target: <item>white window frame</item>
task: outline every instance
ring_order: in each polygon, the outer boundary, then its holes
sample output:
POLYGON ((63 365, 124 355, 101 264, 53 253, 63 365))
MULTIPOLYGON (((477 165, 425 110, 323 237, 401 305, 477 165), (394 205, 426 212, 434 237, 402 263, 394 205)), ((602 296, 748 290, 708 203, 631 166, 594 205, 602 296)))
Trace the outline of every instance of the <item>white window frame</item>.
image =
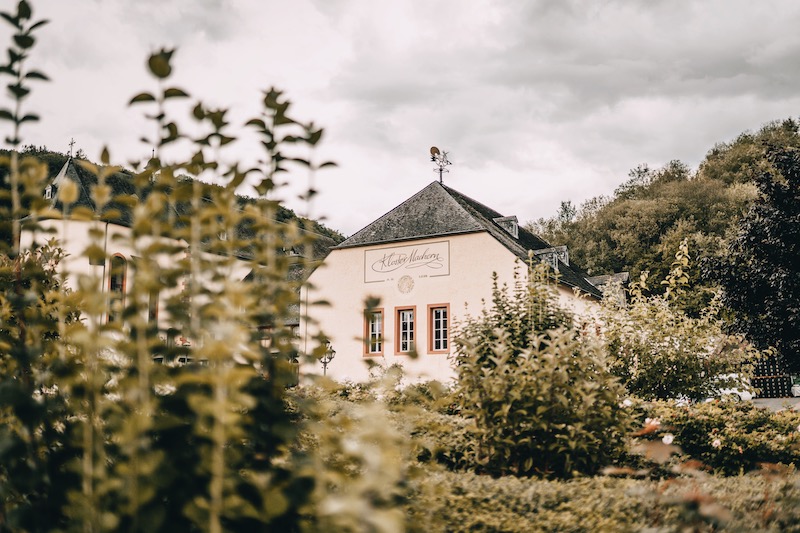
POLYGON ((364 355, 369 356, 382 355, 384 342, 384 326, 385 322, 384 311, 381 307, 377 309, 370 309, 365 311, 365 350, 364 355))
POLYGON ((428 349, 429 353, 449 353, 450 342, 449 338, 450 328, 450 308, 449 304, 444 303, 442 304, 434 304, 428 305, 428 349))
POLYGON ((398 307, 395 312, 396 324, 396 335, 395 350, 397 354, 407 354, 413 352, 415 348, 416 332, 416 306, 409 306, 407 307, 398 307))

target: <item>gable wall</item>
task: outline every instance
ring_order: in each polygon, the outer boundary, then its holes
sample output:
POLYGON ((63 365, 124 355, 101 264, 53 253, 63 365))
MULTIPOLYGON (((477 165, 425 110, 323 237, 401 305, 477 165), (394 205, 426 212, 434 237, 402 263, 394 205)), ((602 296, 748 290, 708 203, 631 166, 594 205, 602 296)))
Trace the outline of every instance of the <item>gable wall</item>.
MULTIPOLYGON (((310 305, 303 314, 312 317, 312 323, 301 323, 300 351, 308 353, 314 348, 313 336, 320 330, 329 338, 336 355, 327 370, 327 375, 338 380, 366 381, 369 377, 366 360, 386 367, 399 363, 410 380, 436 379, 445 382, 454 376, 448 355, 453 352, 452 341, 448 353, 429 353, 429 305, 445 304, 449 306, 450 339, 452 340, 453 326, 467 315, 478 315, 491 298, 493 272, 497 272, 499 283, 513 286, 515 268, 524 273, 524 265, 509 251, 486 232, 424 239, 399 243, 333 250, 324 262, 308 279, 312 287, 303 296, 303 304, 324 299, 332 305, 327 307, 310 305), (364 302, 369 296, 379 297, 384 320, 383 354, 365 356, 365 331, 364 302), (397 352, 397 308, 415 308, 415 340, 419 357, 415 359, 397 352), (436 254, 440 256, 442 268, 436 268, 436 254)), ((578 312, 584 312, 593 303, 576 300, 570 288, 560 288, 559 298, 578 312)), ((305 372, 322 373, 322 365, 318 364, 305 368, 305 372)))

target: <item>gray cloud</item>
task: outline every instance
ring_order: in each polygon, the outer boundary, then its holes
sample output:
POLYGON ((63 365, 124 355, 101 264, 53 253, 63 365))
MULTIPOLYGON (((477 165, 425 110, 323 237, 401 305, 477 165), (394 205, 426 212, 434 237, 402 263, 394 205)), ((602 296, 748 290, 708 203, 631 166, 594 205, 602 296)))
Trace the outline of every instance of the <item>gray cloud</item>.
POLYGON ((99 0, 69 3, 47 0, 34 3, 39 15, 54 19, 40 40, 41 66, 56 81, 36 92, 29 102, 49 118, 46 127, 30 128, 42 142, 65 147, 70 134, 97 144, 104 138, 123 144, 122 153, 140 155, 142 147, 133 141, 144 132, 124 104, 133 93, 154 86, 143 67, 147 53, 161 45, 178 45, 175 82, 202 98, 248 112, 251 97, 272 84, 286 89, 301 118, 310 117, 328 130, 322 154, 341 165, 321 178, 318 210, 329 215, 333 226, 351 233, 433 179, 425 154, 432 143, 452 152, 451 184, 486 203, 526 219, 551 214, 565 198, 575 201, 613 190, 636 164, 659 165, 676 158, 695 166, 713 144, 799 112, 800 100, 793 89, 800 74, 800 4, 792 1, 709 0, 700 2, 606 0, 590 1, 415 0, 378 3, 367 0, 302 0, 263 2, 255 0, 99 0))

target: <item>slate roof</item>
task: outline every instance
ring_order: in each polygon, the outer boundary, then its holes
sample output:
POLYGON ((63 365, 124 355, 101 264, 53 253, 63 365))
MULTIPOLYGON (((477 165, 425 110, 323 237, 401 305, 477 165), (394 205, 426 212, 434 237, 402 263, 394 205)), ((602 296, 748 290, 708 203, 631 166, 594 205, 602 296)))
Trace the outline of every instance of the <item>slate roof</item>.
MULTIPOLYGON (((551 248, 550 244, 520 226, 516 238, 494 220, 504 218, 502 214, 435 180, 416 194, 339 244, 335 249, 356 247, 451 235, 487 232, 522 261, 528 261, 528 251, 551 248)), ((602 298, 602 293, 586 279, 586 275, 574 265, 569 265, 558 261, 559 281, 571 287, 575 287, 598 298, 602 298)))
MULTIPOLYGON (((106 178, 106 182, 111 188, 111 199, 99 214, 101 220, 129 227, 132 223, 132 215, 131 204, 144 200, 151 193, 149 189, 137 190, 133 177, 128 171, 119 171, 106 178), (126 198, 134 202, 119 201, 126 198)), ((56 191, 68 181, 76 183, 78 194, 77 200, 69 206, 68 214, 77 208, 87 208, 96 213, 98 208, 90 192, 98 183, 97 176, 86 170, 69 157, 51 183, 53 187, 51 206, 56 212, 62 212, 63 206, 56 191)), ((335 244, 334 240, 324 235, 317 234, 312 230, 304 230, 316 234, 312 245, 305 248, 298 247, 290 251, 295 254, 305 253, 309 259, 318 260, 324 258, 335 244)), ((179 217, 174 221, 175 227, 183 225, 180 217, 188 212, 190 208, 188 201, 169 205, 179 217)), ((245 239, 254 237, 251 224, 245 221, 241 223, 237 229, 239 237, 245 239)), ((281 224, 290 218, 287 213, 278 208, 276 222, 281 224)), ((243 258, 250 258, 252 254, 248 249, 239 249, 237 255, 243 258)), ((256 200, 246 197, 239 197, 239 205, 251 203, 256 200)), ((209 198, 203 198, 203 202, 210 202, 209 198)), ((216 186, 203 183, 208 187, 216 186)))
MULTIPOLYGON (((60 213, 64 207, 58 198, 57 190, 68 181, 74 182, 77 186, 78 196, 77 200, 68 207, 70 213, 75 209, 81 207, 87 208, 94 212, 98 210, 90 191, 98 184, 97 176, 75 164, 73 158, 69 157, 51 183, 54 189, 50 206, 60 213)), ((100 215, 102 220, 120 224, 126 226, 130 226, 132 219, 132 214, 129 207, 114 198, 121 196, 135 196, 136 190, 131 176, 124 172, 117 172, 107 178, 107 184, 112 188, 112 198, 104 207, 103 211, 100 215)))

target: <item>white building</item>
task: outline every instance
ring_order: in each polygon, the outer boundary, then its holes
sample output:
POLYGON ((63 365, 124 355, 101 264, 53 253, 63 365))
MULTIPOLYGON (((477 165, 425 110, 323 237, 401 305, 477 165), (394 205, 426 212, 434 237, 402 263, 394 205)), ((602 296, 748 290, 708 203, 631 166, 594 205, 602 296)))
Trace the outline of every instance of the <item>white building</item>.
MULTIPOLYGON (((131 239, 131 226, 136 205, 146 199, 138 197, 132 174, 122 171, 109 176, 105 181, 110 188, 110 200, 102 210, 97 207, 92 190, 97 185, 97 176, 83 169, 70 156, 55 177, 46 185, 44 192, 45 198, 50 201, 51 216, 35 221, 31 219, 24 220, 19 246, 24 249, 43 244, 54 238, 67 255, 59 266, 65 274, 68 287, 77 288, 91 280, 93 286, 82 288, 107 294, 107 310, 101 318, 104 323, 121 320, 121 310, 130 294, 136 261, 152 261, 163 271, 172 268, 190 252, 187 241, 165 237, 158 238, 171 244, 172 253, 161 252, 156 256, 148 255, 147 250, 153 238, 131 239), (59 190, 69 184, 78 194, 63 217, 63 207, 59 199, 59 190)), ((147 320, 163 332, 168 331, 177 343, 189 343, 179 331, 174 331, 174 325, 167 314, 165 304, 168 298, 175 295, 179 289, 173 288, 169 294, 159 289, 151 291, 147 308, 147 320)), ((313 258, 323 256, 334 242, 323 236, 317 236, 314 246, 282 250, 291 258, 289 277, 299 284, 304 274, 301 253, 313 258)), ((230 280, 249 281, 254 263, 248 259, 247 250, 237 250, 234 255, 236 260, 226 267, 230 280)), ((204 243, 201 253, 205 264, 225 261, 231 256, 205 250, 213 243, 204 243)), ((297 331, 299 319, 299 305, 290 308, 293 315, 281 322, 297 331)), ((172 205, 176 220, 188 203, 172 205)), ((265 323, 259 328, 268 333, 274 325, 265 323)), ((244 227, 236 227, 246 238, 248 229, 244 227)), ((213 283, 205 278, 202 283, 208 287, 213 283)), ((282 215, 287 219, 294 215, 288 211, 282 215)), ((241 202, 249 202, 253 199, 237 198, 241 202)), ((228 238, 220 233, 220 242, 228 238)), ((161 221, 166 227, 170 221, 161 221)))
MULTIPOLYGON (((529 250, 539 259, 550 263, 559 273, 558 291, 560 302, 579 314, 588 314, 602 296, 600 290, 589 282, 581 271, 570 264, 565 246, 555 248, 518 225, 516 217, 505 216, 439 182, 433 182, 413 196, 335 247, 322 264, 311 276, 303 299, 309 319, 301 327, 301 350, 311 348, 311 338, 321 332, 330 339, 336 358, 327 366, 327 374, 335 379, 361 381, 369 379, 368 361, 386 367, 399 363, 411 379, 435 379, 446 381, 454 376, 450 356, 453 352, 452 336, 454 325, 466 316, 479 314, 492 296, 492 274, 497 273, 499 283, 513 286, 515 269, 524 276, 529 250), (379 298, 379 304, 368 308, 366 301, 370 298, 379 298), (313 305, 318 301, 327 301, 329 306, 313 305)), ((307 369, 318 373, 320 368, 307 369)))

